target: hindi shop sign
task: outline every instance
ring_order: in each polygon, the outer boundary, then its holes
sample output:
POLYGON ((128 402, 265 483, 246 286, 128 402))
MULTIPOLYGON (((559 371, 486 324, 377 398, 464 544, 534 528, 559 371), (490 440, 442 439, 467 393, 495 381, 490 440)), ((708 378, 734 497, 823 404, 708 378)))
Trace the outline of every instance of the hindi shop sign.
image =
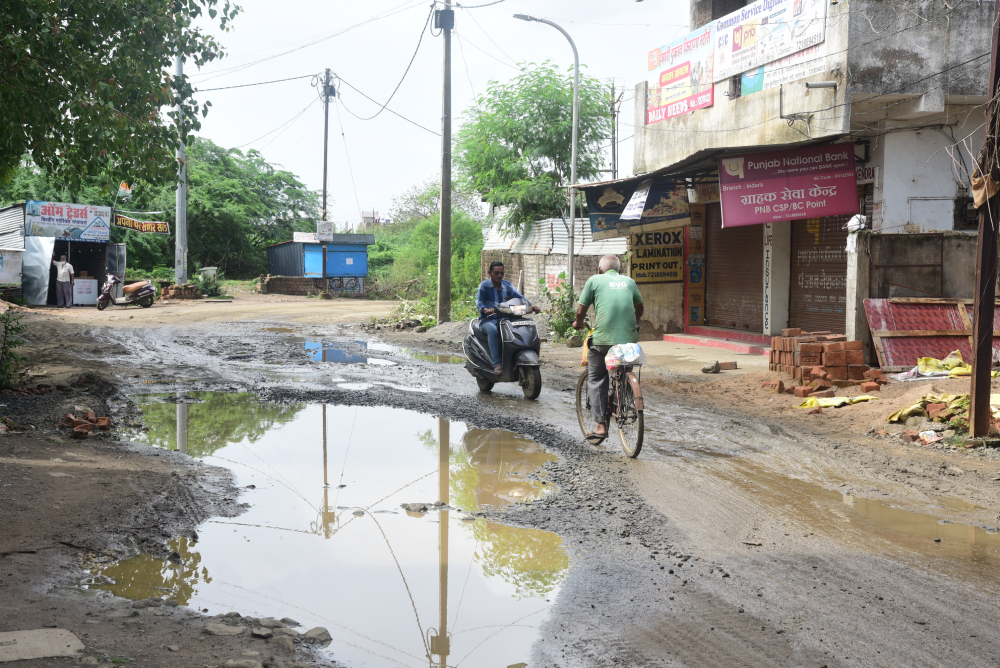
POLYGON ((837 144, 783 151, 719 158, 719 172, 723 228, 787 220, 792 220, 858 213, 859 208, 853 144, 837 144))
POLYGON ((685 228, 655 232, 636 233, 631 235, 630 276, 637 283, 671 283, 684 281, 684 246, 685 228))
POLYGON ((25 205, 25 236, 53 237, 73 241, 108 243, 110 233, 111 207, 84 205, 28 200, 25 205))
POLYGON ((713 69, 714 55, 713 25, 709 25, 675 40, 669 44, 652 50, 648 53, 647 66, 650 78, 648 90, 647 113, 647 125, 714 105, 713 69))
POLYGON ((142 233, 151 233, 168 235, 170 232, 168 222, 148 221, 140 221, 120 214, 116 214, 114 223, 116 227, 121 227, 142 233))
POLYGON ((825 36, 827 0, 757 0, 757 1, 714 21, 715 42, 714 80, 718 82, 751 70, 824 42, 825 36))

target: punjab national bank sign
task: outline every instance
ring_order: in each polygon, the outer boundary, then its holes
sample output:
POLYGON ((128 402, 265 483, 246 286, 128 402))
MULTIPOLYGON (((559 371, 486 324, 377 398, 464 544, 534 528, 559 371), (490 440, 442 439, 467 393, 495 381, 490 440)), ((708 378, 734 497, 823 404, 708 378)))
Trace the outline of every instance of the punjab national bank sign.
POLYGON ((837 144, 775 152, 724 157, 719 159, 719 175, 723 228, 772 222, 859 213, 854 149, 852 144, 837 144))

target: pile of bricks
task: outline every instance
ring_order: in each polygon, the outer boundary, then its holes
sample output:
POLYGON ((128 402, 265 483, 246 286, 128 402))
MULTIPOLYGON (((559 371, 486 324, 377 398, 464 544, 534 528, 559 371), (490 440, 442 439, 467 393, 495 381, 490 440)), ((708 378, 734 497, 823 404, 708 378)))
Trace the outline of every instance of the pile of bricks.
MULTIPOLYGON (((863 343, 859 341, 848 341, 846 336, 825 331, 819 332, 804 332, 799 329, 785 329, 780 336, 772 337, 769 370, 785 373, 804 386, 812 386, 816 380, 827 383, 825 388, 813 388, 823 391, 834 386, 843 387, 862 384, 866 391, 877 391, 886 380, 878 369, 872 369, 864 363, 863 343)), ((807 393, 796 396, 809 396, 807 393)))
POLYGON ((86 439, 95 429, 103 431, 109 431, 111 427, 110 418, 106 417, 97 417, 94 412, 89 412, 82 418, 78 418, 71 414, 67 414, 61 424, 63 426, 72 428, 71 437, 78 439, 86 439))
POLYGON ((163 289, 161 295, 161 300, 176 299, 202 299, 202 295, 198 286, 191 284, 185 284, 181 285, 171 285, 163 289))

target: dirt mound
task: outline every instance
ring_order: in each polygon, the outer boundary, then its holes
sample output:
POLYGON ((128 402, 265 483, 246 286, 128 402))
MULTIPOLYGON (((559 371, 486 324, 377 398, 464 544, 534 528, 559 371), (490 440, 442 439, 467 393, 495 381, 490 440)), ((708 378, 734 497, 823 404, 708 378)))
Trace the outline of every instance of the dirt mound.
POLYGON ((468 330, 468 321, 458 321, 439 324, 427 330, 426 336, 451 342, 461 342, 466 337, 468 330))

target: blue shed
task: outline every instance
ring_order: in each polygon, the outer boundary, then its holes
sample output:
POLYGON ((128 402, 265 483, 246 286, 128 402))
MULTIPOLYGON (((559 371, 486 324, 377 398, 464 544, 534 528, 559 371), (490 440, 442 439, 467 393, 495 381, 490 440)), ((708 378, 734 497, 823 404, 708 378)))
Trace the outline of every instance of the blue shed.
POLYGON ((330 292, 364 294, 364 281, 368 273, 367 247, 374 244, 374 234, 333 234, 331 240, 322 242, 287 241, 267 247, 268 272, 273 276, 282 276, 326 279, 330 292))

